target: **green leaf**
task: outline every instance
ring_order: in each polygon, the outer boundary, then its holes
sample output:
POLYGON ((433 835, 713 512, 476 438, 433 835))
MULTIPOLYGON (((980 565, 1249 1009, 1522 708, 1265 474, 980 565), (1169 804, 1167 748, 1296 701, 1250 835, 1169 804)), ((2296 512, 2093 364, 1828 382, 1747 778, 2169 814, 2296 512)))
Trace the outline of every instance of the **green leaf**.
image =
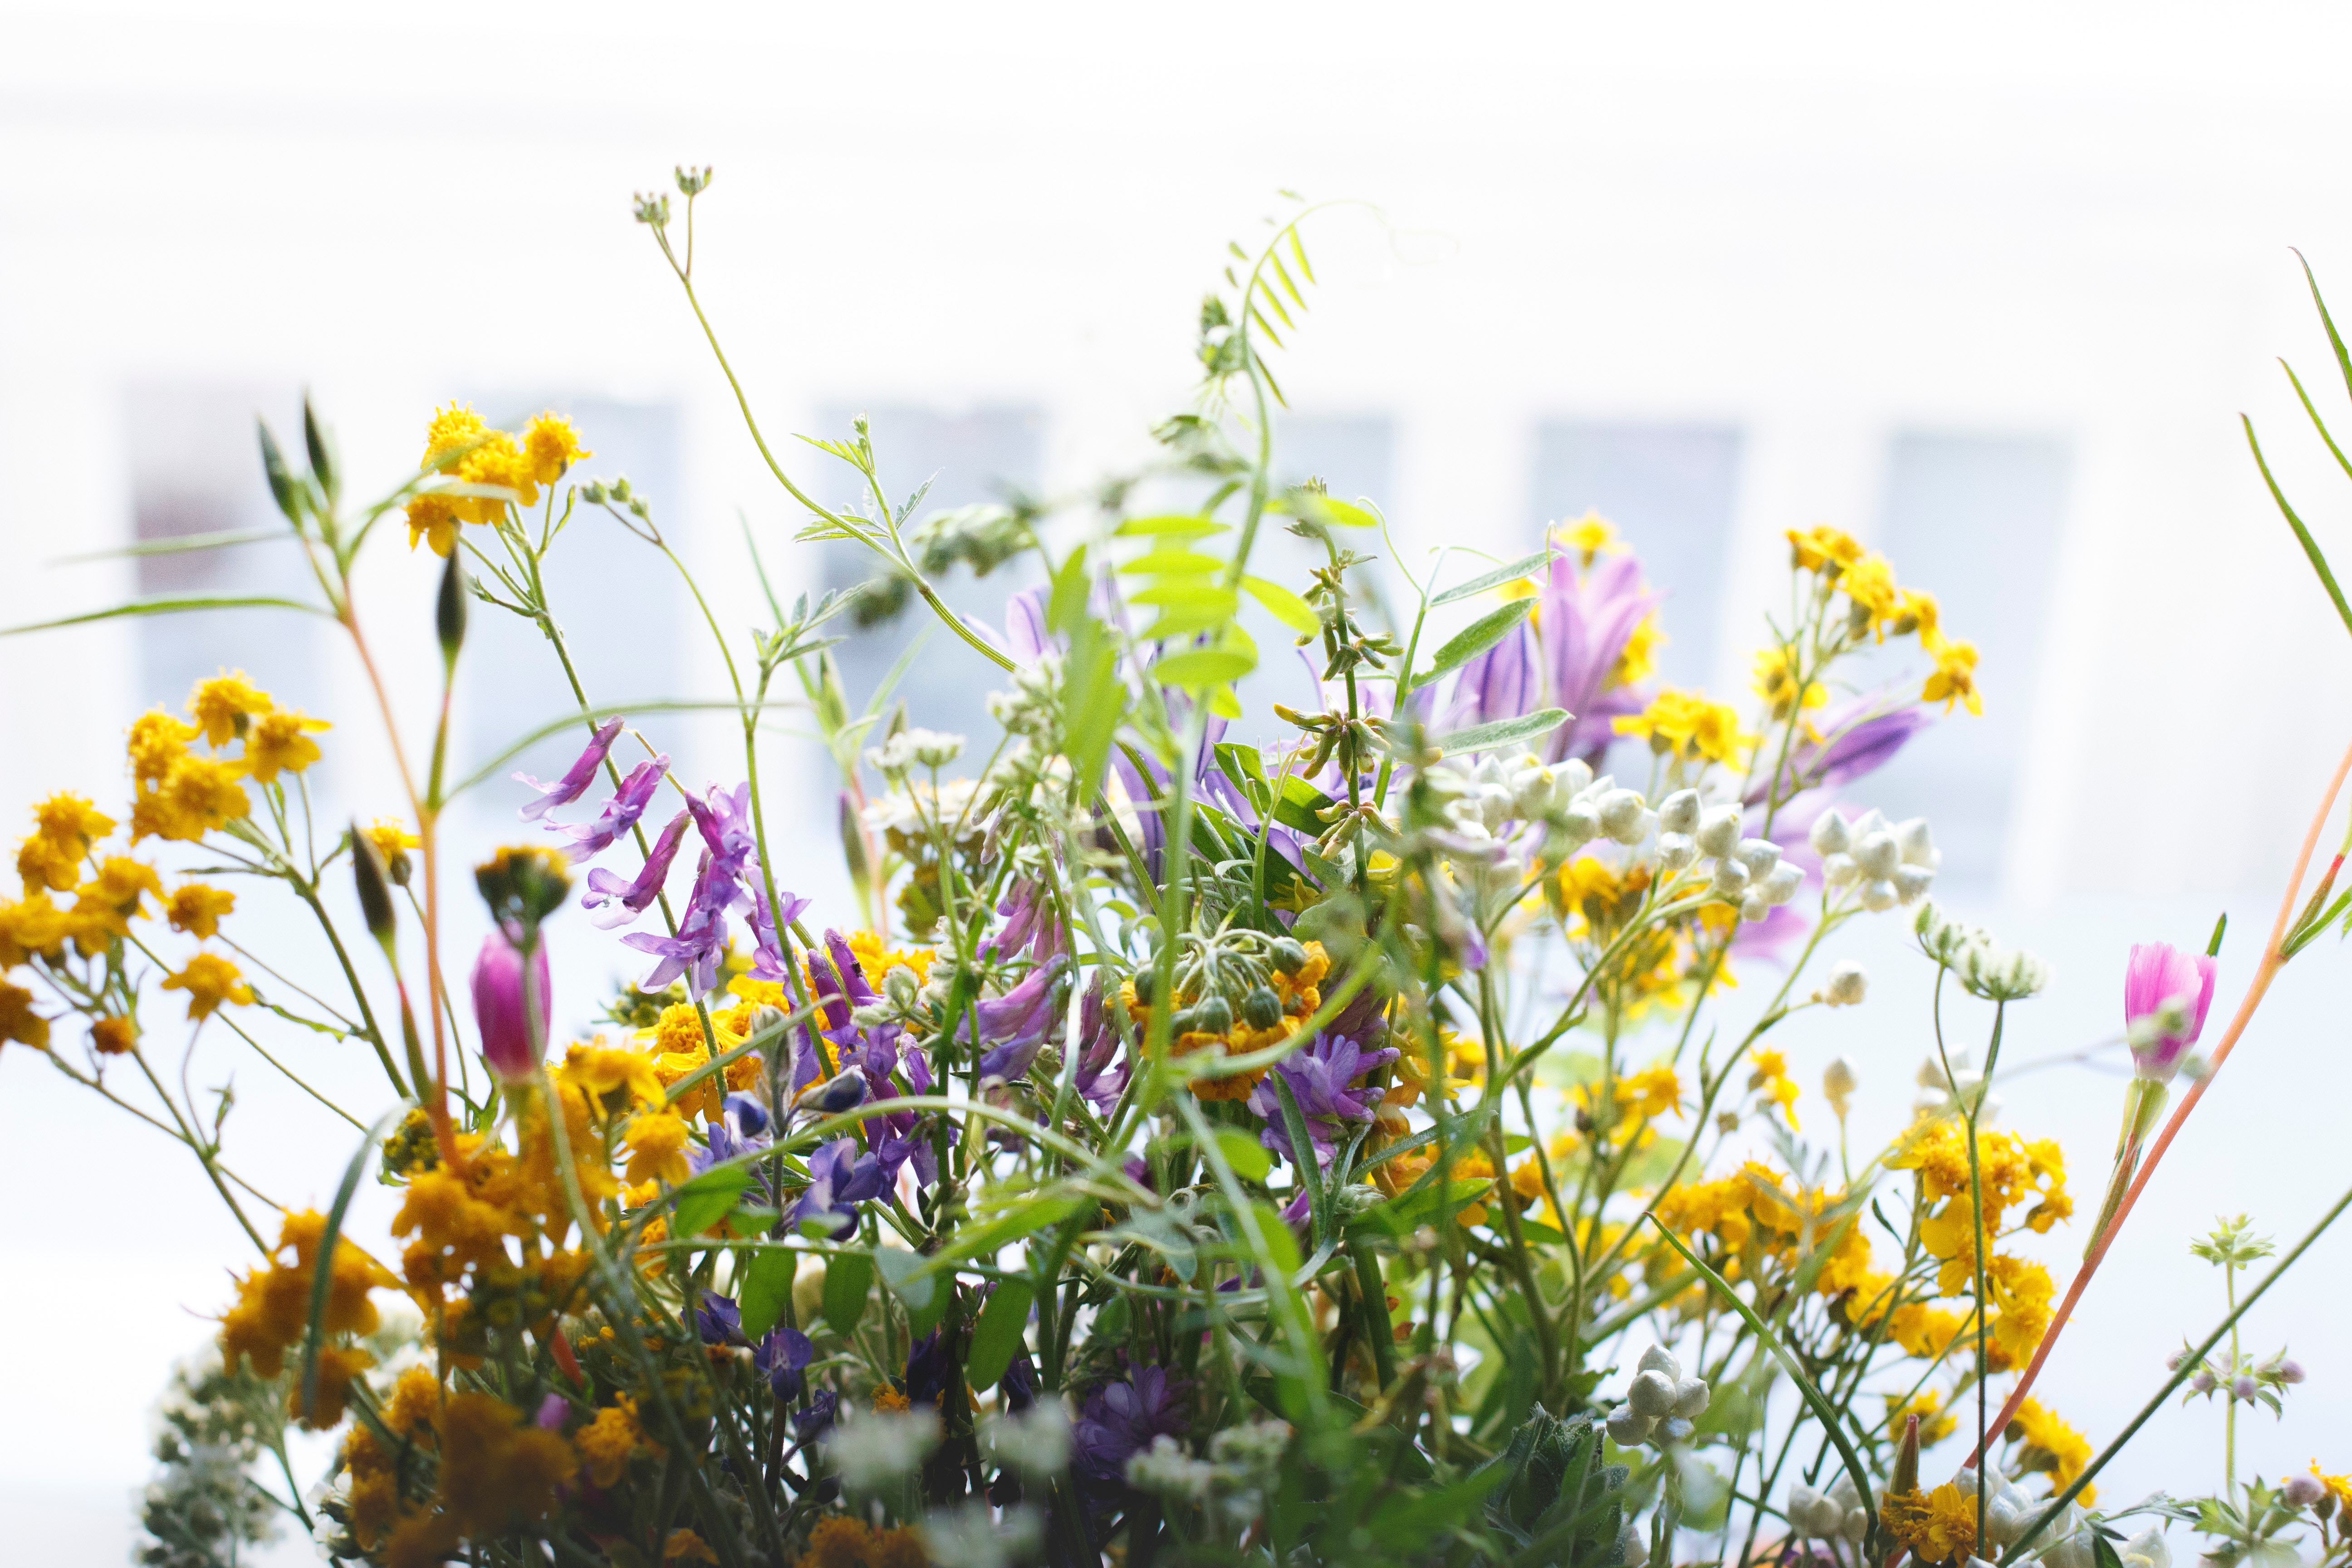
POLYGON ((1023 1343, 1024 1334, 1034 1293, 1030 1282, 1012 1277, 999 1282, 981 1312, 971 1333, 966 1363, 967 1379, 974 1389, 986 1389, 1002 1380, 1023 1343))
POLYGON ((1275 815, 1277 821, 1297 830, 1318 837, 1330 826, 1317 815, 1335 804, 1332 799, 1294 773, 1285 780, 1281 796, 1275 808, 1275 815))
POLYGON ((872 1254, 861 1251, 834 1254, 826 1261, 821 1310, 825 1322, 845 1338, 852 1333, 862 1317, 869 1299, 875 1268, 872 1254))
POLYGON ((1173 581, 1164 580, 1128 596, 1131 603, 1155 606, 1183 608, 1204 614, 1213 613, 1216 620, 1229 617, 1238 606, 1238 595, 1234 590, 1181 578, 1173 581))
POLYGON ((1521 717, 1476 726, 1434 739, 1433 743, 1445 756, 1496 748, 1545 735, 1572 717, 1564 710, 1551 708, 1521 717))
POLYGON ((737 1199, 751 1182, 751 1172, 744 1166, 719 1166, 697 1176, 675 1189, 672 1197, 671 1235, 682 1238, 699 1236, 723 1217, 735 1205, 737 1199))
POLYGON ((1193 537, 1228 531, 1232 525, 1194 514, 1168 514, 1126 520, 1113 531, 1116 536, 1171 535, 1184 537, 1193 537))
POLYGON ((921 1273, 952 1272, 952 1264, 971 1257, 988 1258, 1036 1230, 1059 1222, 1087 1208, 1095 1201, 1082 1194, 1054 1193, 1031 1197, 1014 1205, 985 1223, 955 1230, 935 1254, 919 1260, 921 1273))
POLYGON ((49 565, 66 565, 123 558, 141 558, 201 552, 257 542, 295 540, 299 536, 289 530, 273 527, 263 529, 212 531, 138 542, 134 544, 56 558, 49 565))
POLYGON ((927 1258, 900 1247, 881 1247, 869 1255, 887 1283, 911 1311, 928 1306, 939 1292, 939 1284, 926 1271, 927 1258))
POLYGON ((1264 1245, 1279 1279, 1268 1283, 1276 1286, 1286 1293, 1290 1289, 1289 1279, 1299 1271, 1302 1261, 1296 1238, 1287 1224, 1271 1203, 1256 1202, 1252 1207, 1264 1245))
POLYGON ((735 1284, 745 1337, 756 1342, 769 1332, 782 1318, 784 1309, 792 1296, 799 1254, 777 1247, 755 1251, 749 1256, 735 1284))
POLYGON ((294 599, 267 595, 179 595, 151 597, 100 610, 0 629, 0 637, 9 637, 121 617, 134 617, 199 611, 256 607, 287 608, 331 618, 329 610, 294 599))
POLYGON ((1534 610, 1537 601, 1530 597, 1510 601, 1485 614, 1442 646, 1437 651, 1431 667, 1410 679, 1409 687, 1414 689, 1426 685, 1491 648, 1517 628, 1534 610))
POLYGON ((1117 649, 1098 618, 1081 613, 1070 632, 1070 652, 1065 663, 1063 688, 1066 752, 1080 786, 1090 793, 1100 778, 1129 698, 1126 685, 1118 679, 1117 649))
POLYGON ((1087 548, 1082 545, 1074 551, 1053 577, 1046 618, 1049 630, 1066 634, 1075 632, 1079 623, 1087 618, 1090 581, 1087 565, 1087 548))
POLYGON ((1196 648, 1168 655, 1151 665, 1152 679, 1159 683, 1197 692, 1238 680, 1256 666, 1255 658, 1224 648, 1196 648))
POLYGON ((404 1112, 404 1106, 386 1113, 365 1133, 346 1169, 328 1215, 316 1251, 299 1379, 300 1410, 307 1415, 317 1408, 320 1354, 324 1347, 324 1320, 334 1279, 333 1261, 344 1220, 362 1175, 391 1122, 404 1112))
POLYGON ((1398 1237, 1408 1237, 1423 1226, 1434 1223, 1443 1206, 1456 1210, 1484 1195, 1494 1184, 1488 1180, 1455 1179, 1446 1184, 1447 1191, 1442 1192, 1436 1184, 1391 1200, 1361 1213, 1349 1221, 1347 1229, 1373 1228, 1398 1237))
POLYGON ((1272 1155, 1255 1137, 1237 1128, 1227 1127, 1217 1130, 1217 1140, 1220 1150, 1236 1175, 1245 1180, 1262 1182, 1271 1171, 1272 1155))
POLYGON ((2268 468, 2249 419, 2242 414, 2242 421, 2261 473, 2275 502, 2285 518, 2330 599, 2348 629, 2352 629, 2352 605, 2348 605, 2318 544, 2287 500, 2268 468))
POLYGON ((1306 600, 1288 588, 1261 577, 1248 575, 1242 579, 1242 587, 1276 618, 1304 636, 1319 632, 1323 622, 1306 600))
POLYGON ((1120 574, 1169 574, 1183 576, 1210 574, 1222 572, 1227 563, 1216 557, 1201 552, 1161 546, 1118 568, 1120 574))
POLYGON ((1270 500, 1266 507, 1267 511, 1303 517, 1329 525, 1349 527, 1378 528, 1378 519, 1362 508, 1327 495, 1318 495, 1303 489, 1296 489, 1270 500))
POLYGON ((1436 595, 1429 602, 1433 608, 1454 602, 1525 577, 1548 564, 1556 552, 1548 548, 1537 551, 1517 560, 1486 572, 1436 595))

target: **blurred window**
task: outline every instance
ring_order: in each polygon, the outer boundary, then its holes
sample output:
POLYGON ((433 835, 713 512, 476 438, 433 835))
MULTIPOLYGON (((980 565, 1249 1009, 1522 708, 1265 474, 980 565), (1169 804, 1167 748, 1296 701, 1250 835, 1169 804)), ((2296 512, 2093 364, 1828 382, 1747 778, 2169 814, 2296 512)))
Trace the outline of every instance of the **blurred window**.
POLYGON ((1737 499, 1742 436, 1735 427, 1703 425, 1556 422, 1538 428, 1532 491, 1535 524, 1573 521, 1594 510, 1612 521, 1641 557, 1648 581, 1665 595, 1660 618, 1669 639, 1658 658, 1660 678, 1670 686, 1700 686, 1712 679, 1718 640, 1725 561, 1737 499))
MULTIPOLYGON (((1997 880, 2014 787, 2028 733, 2033 672, 2041 652, 2058 542, 2066 507, 2071 457, 2063 441, 2048 437, 1964 435, 1899 433, 1890 446, 1880 522, 1873 542, 1891 559, 1898 582, 1936 595, 1946 636, 1975 643, 1984 713, 1973 718, 1962 709, 1920 735, 1860 792, 1892 817, 1927 816, 1944 855, 1945 880, 1987 887, 1997 880)), ((1885 660, 1887 678, 1924 675, 1927 661, 1906 644, 1900 660, 1885 660)))
MULTIPOLYGON (((895 511, 928 481, 929 487, 906 520, 907 531, 940 511, 1001 501, 1011 492, 1034 492, 1043 480, 1045 417, 1040 410, 1021 405, 986 405, 954 413, 911 405, 866 410, 883 489, 895 511)), ((889 619, 861 630, 845 615, 827 629, 848 639, 834 650, 852 711, 861 713, 910 646, 919 649, 890 694, 891 703, 906 699, 914 725, 968 736, 968 767, 975 773, 1001 731, 986 710, 986 695, 1004 685, 1004 673, 961 640, 912 594, 889 619)), ((1042 580, 1034 557, 1024 555, 978 577, 961 562, 934 578, 934 588, 950 607, 1001 634, 1008 598, 1042 580)), ((838 459, 813 453, 819 464, 811 492, 831 508, 875 514, 877 504, 861 474, 838 459)), ((824 587, 845 589, 886 574, 881 557, 854 542, 829 542, 824 548, 824 587)), ((816 428, 828 437, 847 438, 858 409, 835 405, 818 411, 816 428)))

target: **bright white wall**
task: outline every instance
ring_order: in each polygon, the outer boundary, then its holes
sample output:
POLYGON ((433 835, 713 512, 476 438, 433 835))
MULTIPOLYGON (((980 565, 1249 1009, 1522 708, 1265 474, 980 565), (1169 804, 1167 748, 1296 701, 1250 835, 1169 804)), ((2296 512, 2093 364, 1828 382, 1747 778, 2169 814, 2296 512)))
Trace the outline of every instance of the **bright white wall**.
MULTIPOLYGON (((2352 302, 2344 11, 2323 5, 1538 6, 894 7, 437 5, 0 5, 0 624, 96 606, 123 594, 127 573, 43 563, 126 534, 121 393, 131 382, 309 383, 334 420, 362 489, 403 471, 433 402, 568 387, 682 405, 689 489, 668 507, 702 559, 730 560, 737 505, 772 535, 790 521, 626 198, 688 158, 719 169, 700 226, 699 281, 772 436, 824 404, 1030 404, 1047 409, 1050 479, 1075 485, 1141 452, 1144 426, 1187 395, 1192 314, 1229 235, 1249 238, 1278 186, 1376 203, 1393 228, 1340 214, 1318 248, 1326 285, 1284 371, 1301 409, 1391 415, 1400 435, 1390 513, 1418 542, 1519 538, 1532 426, 1548 416, 1726 422, 1747 441, 1727 608, 1767 602, 1781 568, 1777 529, 1827 518, 1869 531, 1887 437, 1900 428, 2057 434, 2072 443, 2074 486, 2001 898, 1985 906, 2043 934, 2080 994, 2050 1049, 2105 1030, 2123 941, 2187 931, 2222 899, 2256 925, 2342 736, 2352 658, 2252 471, 2234 414, 2252 412, 2305 515, 2345 553, 2344 495, 2270 359, 2284 352, 2340 410, 2289 244, 2352 302)), ((26 1052, 0 1056, 0 1165, 16 1193, 60 1195, 68 1154, 96 1191, 163 1207, 147 1258, 112 1306, 139 1349, 16 1372, 0 1470, 49 1500, 95 1487, 100 1510, 142 1473, 132 1421, 235 1248, 178 1179, 159 1194, 123 1167, 158 1152, 84 1115, 26 1052)), ((2284 1229, 2344 1176, 2321 1108, 2263 1085, 2332 1082, 2333 975, 2289 976, 2270 1064, 2249 1059, 2168 1195, 2182 1226, 2221 1204, 2252 1204, 2284 1229)), ((112 792, 132 661, 121 632, 0 644, 0 821, 61 783, 112 792)), ((420 712, 430 570, 388 547, 373 565, 373 623, 420 712)), ((2113 1419, 2185 1321, 2121 1317, 2096 1342, 2141 1359, 2055 1385, 2095 1426, 2113 1419)), ((11 1227, 0 1304, 18 1345, 58 1310, 42 1280, 85 1217, 11 1227)), ((2103 1150, 2114 1087, 2084 1079, 2055 1109, 2087 1159, 2103 1150)), ((1917 1048, 1916 1016, 1889 1007, 1874 1076, 1893 1115, 1917 1048)), ((2317 1376, 2271 1471, 2352 1415, 2317 1376)), ((288 1179, 345 1140, 289 1108, 288 1179)), ((2172 1239, 2148 1240, 2144 1290, 2188 1268, 2172 1239)), ((116 1561, 79 1531, 47 1560, 116 1561)), ((370 743, 355 721, 336 738, 359 772, 370 743)), ((2328 1274, 2302 1281, 2310 1341, 2328 1274)), ((1729 634, 1721 684, 1743 686, 1729 634)))

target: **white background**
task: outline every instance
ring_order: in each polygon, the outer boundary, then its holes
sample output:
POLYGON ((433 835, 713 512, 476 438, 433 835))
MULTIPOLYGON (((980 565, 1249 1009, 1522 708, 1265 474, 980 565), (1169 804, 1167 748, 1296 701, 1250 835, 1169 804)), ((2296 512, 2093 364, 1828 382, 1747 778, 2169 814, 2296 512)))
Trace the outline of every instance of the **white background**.
MULTIPOLYGON (((793 523, 627 200, 683 160, 718 164, 697 274, 772 435, 804 428, 819 405, 1024 404, 1047 414, 1046 479, 1072 486, 1143 453, 1143 430, 1189 395, 1192 318, 1230 236, 1249 239, 1283 187, 1378 206, 1327 226, 1315 312, 1283 366, 1300 409, 1395 420, 1394 494, 1379 498, 1409 540, 1520 543, 1530 429, 1543 417, 1719 421, 1745 433, 1718 686, 1731 689, 1782 559, 1777 530, 1825 518, 1870 532, 1887 435, 1915 426, 2063 437, 2073 473, 2000 879, 1955 901, 2057 963, 2058 992, 2016 1017, 2011 1059, 2081 1047, 2116 1030, 2122 952, 2134 939, 2191 941, 2231 910, 2219 1011, 2231 1006, 2347 721, 2347 645, 2258 483, 2235 418, 2250 411, 2322 538, 2346 552, 2344 491, 2272 360, 2288 354, 2328 409, 2344 407, 2288 246, 2352 280, 2342 9, 2317 5, 1620 6, 545 6, 541 5, 0 6, 0 623, 94 608, 129 591, 127 570, 47 563, 129 537, 125 389, 152 383, 312 388, 339 427, 357 489, 394 482, 436 400, 532 400, 550 389, 672 402, 683 411, 685 489, 668 510, 738 626, 751 614, 732 552, 737 507, 773 541, 793 523)), ((118 1563, 163 1369, 202 1340, 241 1248, 191 1165, 12 1048, 0 1055, 0 1170, 15 1218, 0 1246, 0 1557, 49 1564, 118 1563)), ((2216 1315, 2218 1284, 2184 1239, 2226 1209, 2293 1235, 2352 1178, 2341 1124, 2344 966, 2332 941, 2291 972, 2146 1203, 2043 1388, 2102 1441, 2153 1386, 2165 1350, 2216 1315)), ((131 636, 97 628, 0 647, 0 821, 58 785, 119 795, 119 734, 141 701, 131 636)), ((2252 1419, 2248 1464, 2352 1466, 2352 1365, 2335 1306, 2352 1279, 2352 1234, 2331 1238, 2259 1315, 2258 1345, 2290 1337, 2311 1375, 2284 1426, 2252 1419)), ((1891 1131, 1925 1041, 1918 970, 1884 927, 1848 944, 1879 977, 1871 1005, 1791 1047, 1807 1086, 1840 1048, 1863 1064, 1866 1125, 1891 1131)), ((354 1134, 247 1065, 231 1149, 262 1186, 323 1199, 354 1134)), ((2116 1111, 2115 1079, 2061 1070, 2017 1085, 2011 1123, 2066 1137, 2088 1205, 2116 1111)), ((386 540, 370 572, 373 624, 412 716, 423 713, 430 571, 386 540)), ((2202 1405, 2158 1418, 2106 1496, 2210 1484, 2219 1416, 2202 1405)), ((373 759, 351 669, 326 668, 345 780, 373 759)), ((321 1080, 361 1089, 362 1067, 297 1043, 321 1080)))

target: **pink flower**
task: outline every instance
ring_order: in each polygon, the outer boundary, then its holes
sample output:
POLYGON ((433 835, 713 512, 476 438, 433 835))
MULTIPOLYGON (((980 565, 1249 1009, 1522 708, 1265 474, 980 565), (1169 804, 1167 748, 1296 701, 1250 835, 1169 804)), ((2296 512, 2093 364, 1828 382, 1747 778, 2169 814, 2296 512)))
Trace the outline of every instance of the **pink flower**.
POLYGON ((496 1076, 509 1082, 530 1078, 543 1058, 548 1034, 548 1015, 551 995, 548 953, 543 941, 535 946, 529 970, 528 990, 523 955, 500 930, 494 929, 482 944, 471 978, 472 995, 483 1056, 496 1076))
POLYGON ((2163 942, 2133 945, 2126 974, 2126 1024, 2138 1077, 2158 1083, 2168 1082, 2201 1031, 2213 994, 2217 964, 2211 957, 2188 952, 2163 942))

